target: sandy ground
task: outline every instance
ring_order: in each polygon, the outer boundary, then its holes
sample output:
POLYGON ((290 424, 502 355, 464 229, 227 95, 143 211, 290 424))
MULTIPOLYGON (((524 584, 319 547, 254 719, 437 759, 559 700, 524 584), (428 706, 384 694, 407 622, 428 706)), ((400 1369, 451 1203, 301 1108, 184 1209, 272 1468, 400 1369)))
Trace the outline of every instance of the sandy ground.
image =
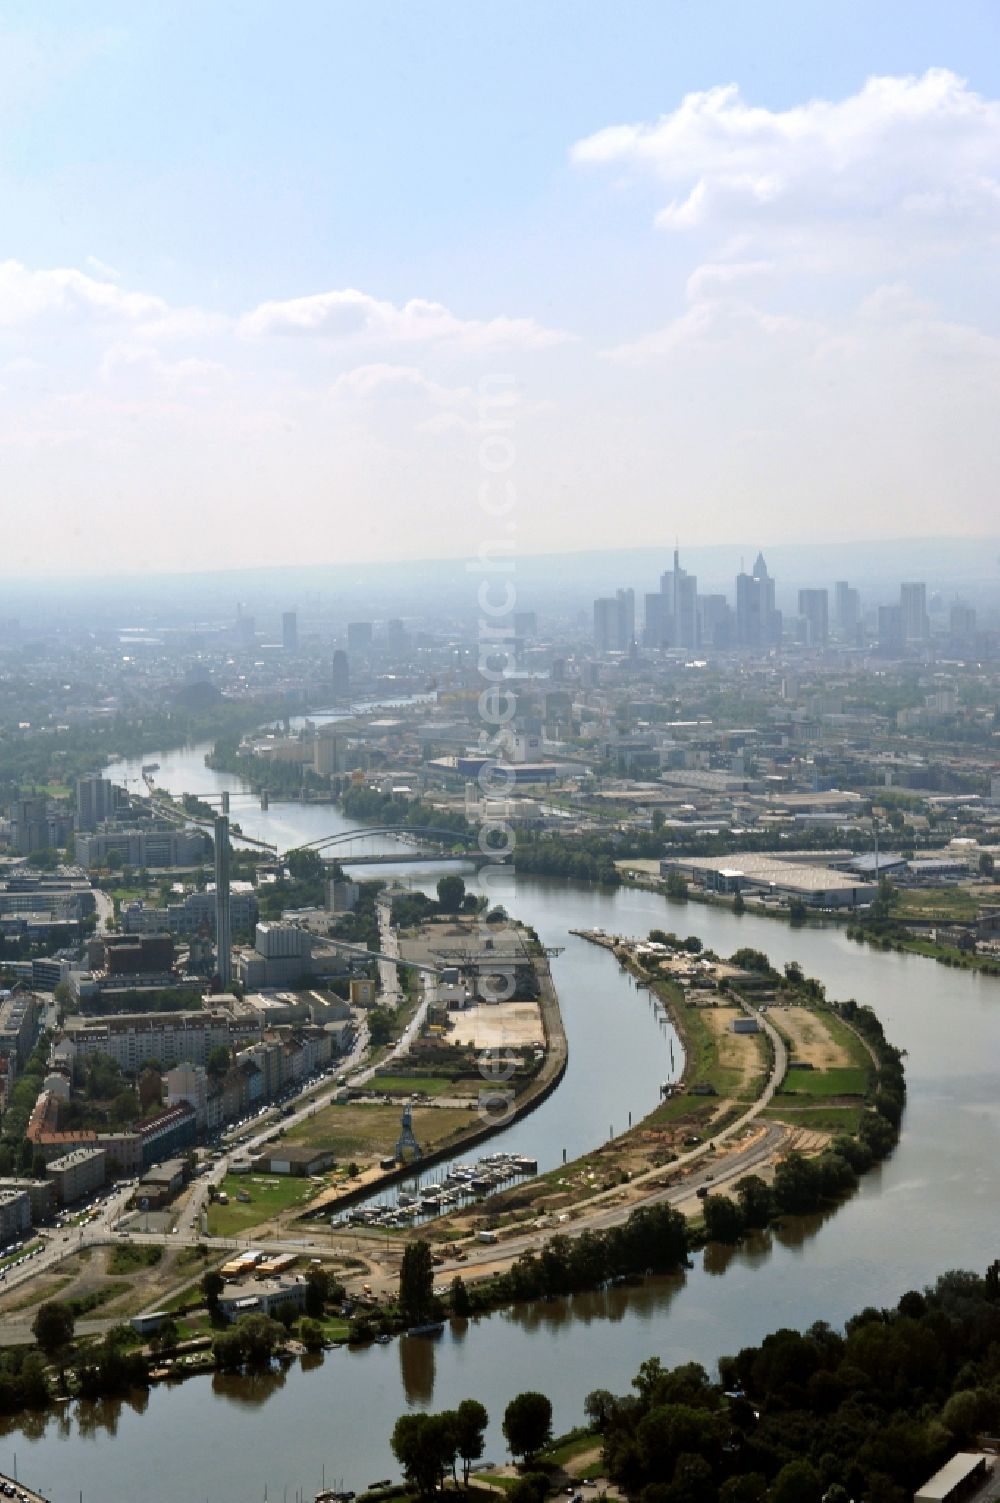
POLYGON ((741 1007, 720 1007, 700 1008, 699 1015, 711 1030, 715 1038, 720 1066, 739 1072, 739 1084, 736 1094, 741 1097, 747 1092, 760 1073, 762 1066, 759 1034, 733 1034, 731 1025, 735 1019, 746 1016, 741 1007))
POLYGON ((497 1004, 485 1004, 450 1014, 450 1020, 454 1025, 450 1037, 453 1041, 479 1050, 506 1047, 544 1046, 545 1041, 539 1006, 533 1002, 510 1002, 497 1004))
POLYGON ((785 1033, 791 1044, 790 1053, 794 1059, 811 1064, 813 1068, 821 1070, 851 1066, 852 1060, 848 1051, 833 1039, 821 1018, 807 1009, 794 1007, 774 1009, 770 1018, 780 1030, 785 1033))

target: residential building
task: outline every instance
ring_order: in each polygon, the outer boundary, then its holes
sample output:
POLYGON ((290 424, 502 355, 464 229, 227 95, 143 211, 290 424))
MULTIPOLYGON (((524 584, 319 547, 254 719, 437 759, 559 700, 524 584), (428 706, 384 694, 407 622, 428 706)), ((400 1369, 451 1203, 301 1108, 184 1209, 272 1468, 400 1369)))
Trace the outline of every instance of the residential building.
POLYGON ((30 1229, 32 1223, 31 1206, 28 1194, 22 1189, 4 1188, 0 1185, 0 1247, 24 1236, 30 1229))
POLYGON ((46 1167, 46 1174, 53 1184, 58 1201, 64 1205, 71 1204, 103 1186, 106 1176, 106 1152, 99 1147, 81 1147, 50 1160, 46 1167))
POLYGON ((298 628, 297 613, 293 611, 287 611, 282 614, 282 645, 285 650, 294 651, 298 650, 298 628))

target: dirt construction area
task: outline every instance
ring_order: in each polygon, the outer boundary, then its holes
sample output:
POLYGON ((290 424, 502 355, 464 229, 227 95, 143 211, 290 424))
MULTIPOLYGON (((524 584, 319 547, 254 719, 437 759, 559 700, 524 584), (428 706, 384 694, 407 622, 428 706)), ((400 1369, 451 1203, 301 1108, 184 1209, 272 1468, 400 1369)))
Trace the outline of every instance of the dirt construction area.
POLYGON ((787 1038, 793 1059, 811 1065, 816 1071, 850 1067, 855 1063, 848 1050, 834 1038, 823 1020, 815 1013, 803 1007, 792 1006, 774 1009, 770 1015, 771 1021, 787 1038))
POLYGON ((505 1048, 542 1047, 546 1044, 539 1006, 533 1002, 509 1002, 497 1004, 482 1004, 450 1015, 453 1027, 449 1037, 455 1042, 472 1047, 478 1051, 505 1048))
POLYGON ((712 1033, 718 1056, 718 1064, 724 1070, 733 1072, 731 1093, 735 1099, 742 1099, 751 1094, 753 1085, 759 1078, 763 1062, 761 1034, 738 1034, 731 1031, 734 1020, 747 1016, 741 1007, 712 1006, 699 1009, 699 1016, 712 1033))

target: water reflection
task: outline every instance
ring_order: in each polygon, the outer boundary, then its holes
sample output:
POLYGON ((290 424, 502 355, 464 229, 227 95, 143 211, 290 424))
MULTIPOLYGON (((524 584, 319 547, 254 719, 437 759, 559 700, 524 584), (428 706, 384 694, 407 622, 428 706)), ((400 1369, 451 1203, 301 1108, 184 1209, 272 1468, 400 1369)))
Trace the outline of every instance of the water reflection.
POLYGON ((504 1320, 520 1327, 524 1333, 553 1332, 576 1325, 588 1326, 600 1321, 617 1325, 627 1318, 646 1321, 666 1314, 672 1302, 684 1287, 686 1275, 682 1273, 675 1275, 651 1276, 626 1284, 613 1285, 603 1289, 531 1302, 519 1302, 502 1312, 504 1320))
POLYGON ((400 1370, 406 1402, 410 1406, 428 1404, 433 1397, 435 1380, 436 1342, 433 1338, 404 1336, 398 1340, 400 1370))
POLYGON ((265 1371, 245 1374, 215 1372, 212 1376, 212 1391, 215 1396, 226 1399, 238 1407, 254 1409, 265 1403, 285 1386, 289 1363, 280 1363, 265 1371))

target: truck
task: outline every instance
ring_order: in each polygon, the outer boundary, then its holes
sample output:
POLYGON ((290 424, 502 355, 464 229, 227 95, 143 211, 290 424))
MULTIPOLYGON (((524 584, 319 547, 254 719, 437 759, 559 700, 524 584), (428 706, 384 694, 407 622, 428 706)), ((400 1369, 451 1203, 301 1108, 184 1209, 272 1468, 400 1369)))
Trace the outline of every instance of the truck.
POLYGON ((496 1232, 491 1230, 482 1230, 477 1233, 477 1239, 480 1243, 487 1244, 496 1244, 498 1241, 498 1236, 496 1232))

